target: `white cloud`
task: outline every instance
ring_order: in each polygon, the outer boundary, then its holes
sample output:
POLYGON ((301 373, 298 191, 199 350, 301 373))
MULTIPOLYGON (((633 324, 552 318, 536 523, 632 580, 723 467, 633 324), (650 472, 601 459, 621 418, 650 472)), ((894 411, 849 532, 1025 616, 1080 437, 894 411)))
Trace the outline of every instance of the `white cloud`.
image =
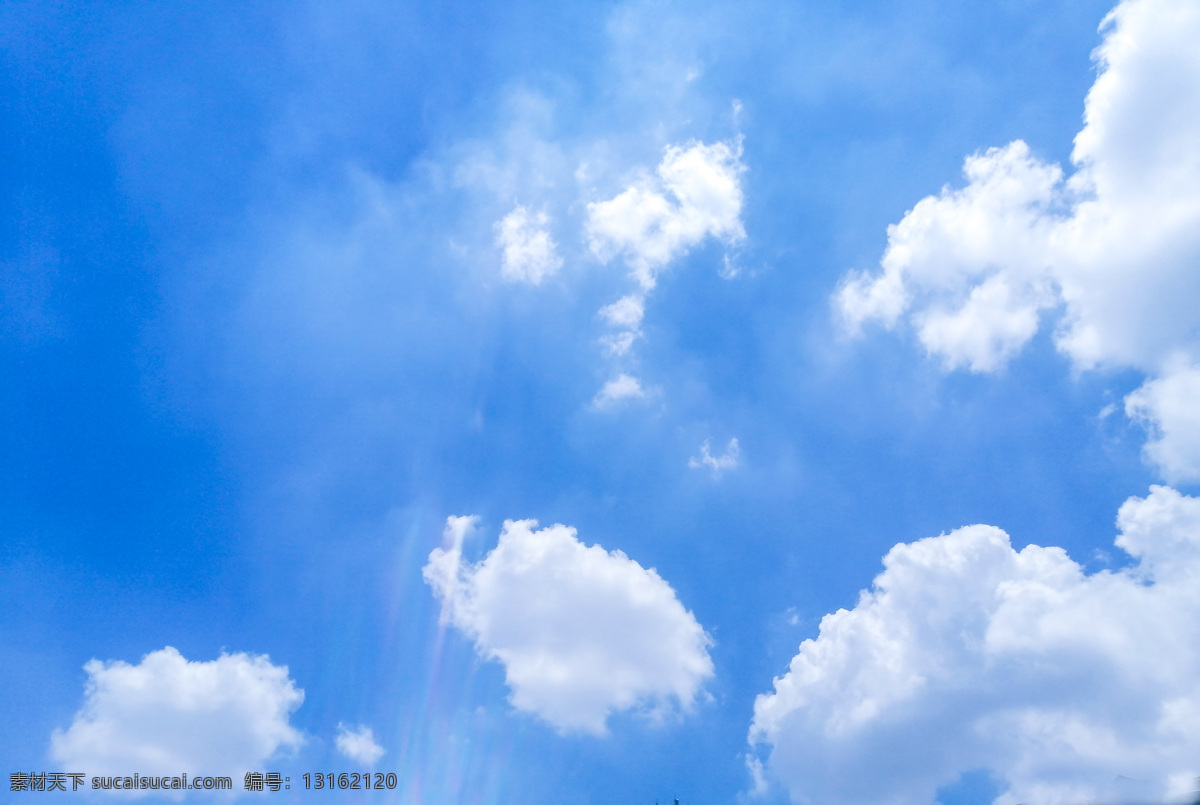
POLYGON ((1014 354, 1036 332, 1038 311, 1054 302, 1043 265, 1050 198, 1062 175, 1057 166, 1045 166, 1030 157, 1027 145, 1020 141, 966 159, 965 173, 970 183, 962 190, 944 189, 941 195, 924 199, 897 224, 888 228, 889 244, 882 260, 883 272, 880 276, 852 275, 839 291, 837 300, 848 325, 855 330, 872 319, 891 327, 909 310, 924 346, 952 366, 967 364, 978 370, 993 370, 1014 354))
POLYGON ((930 804, 938 787, 954 782, 960 773, 986 767, 1009 787, 997 804, 1104 801, 1118 775, 1145 782, 1152 798, 1179 800, 1189 795, 1200 766, 1200 502, 1168 488, 1153 486, 1148 498, 1131 498, 1119 509, 1117 546, 1139 561, 1131 568, 1088 575, 1060 548, 1031 545, 1015 552, 1003 530, 981 524, 893 548, 884 559, 885 570, 854 607, 824 617, 818 638, 805 641, 772 692, 757 698, 750 740, 770 747, 769 769, 798 802, 930 804))
POLYGON ((1126 398, 1125 409, 1128 416, 1145 424, 1153 434, 1144 451, 1148 460, 1157 465, 1168 480, 1175 482, 1200 481, 1200 366, 1181 362, 1168 368, 1162 377, 1149 381, 1126 398))
MULTIPOLYGON (((744 198, 742 189, 741 136, 734 141, 707 145, 697 141, 667 147, 654 175, 644 175, 610 200, 587 204, 586 231, 591 252, 605 263, 619 257, 626 263, 639 289, 600 309, 600 317, 617 332, 606 333, 599 340, 608 356, 618 358, 628 355, 642 334, 641 327, 647 296, 657 283, 657 277, 663 268, 711 236, 731 246, 746 238, 741 216, 744 198)), ((593 400, 593 407, 606 408, 618 400, 646 396, 636 379, 623 373, 603 387, 593 400)), ((732 276, 736 271, 726 256, 721 276, 732 276)))
POLYGON ((633 330, 639 327, 644 316, 644 297, 638 294, 631 294, 623 297, 616 302, 601 308, 599 313, 611 326, 633 330))
POLYGON ((547 229, 549 218, 545 212, 534 213, 523 206, 518 206, 494 225, 497 247, 502 249, 502 275, 506 280, 514 282, 525 282, 536 285, 559 270, 564 263, 557 253, 556 246, 547 229))
POLYGON ((298 748, 304 739, 289 723, 290 714, 302 703, 304 696, 291 679, 286 666, 274 666, 265 655, 225 654, 209 662, 189 662, 172 647, 146 654, 139 665, 91 660, 84 667, 88 675, 84 702, 67 731, 55 730, 51 739, 51 756, 64 770, 99 775, 123 775, 136 772, 146 775, 239 775, 262 764, 281 750, 298 748))
POLYGON ((711 441, 707 439, 701 444, 701 453, 699 457, 693 457, 689 459, 689 467, 696 468, 706 467, 710 469, 714 477, 719 477, 724 471, 736 468, 740 461, 740 450, 737 438, 732 438, 728 444, 724 455, 714 457, 711 453, 711 441))
POLYGON ((606 263, 618 256, 622 256, 645 292, 655 287, 658 270, 710 236, 732 245, 746 237, 741 217, 743 203, 741 149, 740 142, 734 143, 719 142, 711 145, 691 141, 686 147, 668 146, 654 177, 645 177, 608 201, 590 203, 587 207, 587 231, 591 251, 606 263))
POLYGON ((593 406, 599 409, 609 408, 621 401, 644 398, 646 394, 638 379, 627 374, 622 373, 606 383, 597 394, 593 401, 593 406))
POLYGON ((505 521, 497 546, 479 564, 464 563, 460 546, 477 518, 452 516, 447 522, 444 547, 432 551, 423 574, 442 604, 442 619, 472 637, 481 656, 503 663, 514 708, 539 716, 560 731, 604 734, 609 713, 637 708, 665 711, 673 705, 690 708, 703 682, 714 673, 707 649, 710 640, 692 614, 683 608, 671 587, 652 569, 645 569, 622 553, 580 543, 574 529, 559 524, 538 530, 536 521, 505 521))
POLYGON ((751 779, 751 786, 749 794, 756 797, 765 795, 769 790, 770 786, 764 765, 761 759, 752 755, 747 755, 746 760, 747 770, 751 779))
POLYGON ((741 275, 742 271, 741 267, 727 254, 723 258, 723 262, 722 267, 719 271, 719 276, 724 279, 728 280, 732 280, 741 275))
POLYGON ((355 762, 372 768, 386 751, 377 743, 372 729, 361 725, 355 729, 351 729, 343 723, 339 723, 335 741, 337 749, 342 755, 355 762))
POLYGON ((615 302, 600 309, 599 314, 611 327, 618 328, 618 332, 607 334, 600 339, 608 354, 619 357, 626 354, 630 351, 635 340, 641 336, 640 326, 643 319, 645 298, 642 294, 629 294, 615 302))
POLYGON ((607 354, 614 357, 620 357, 628 354, 631 350, 635 341, 641 336, 640 330, 626 330, 607 334, 600 338, 600 342, 607 354))
MULTIPOLYGON (((950 368, 965 367, 978 372, 998 371, 1035 335, 1042 321, 1053 321, 1056 346, 1079 368, 1132 367, 1156 376, 1180 356, 1200 364, 1200 333, 1195 313, 1200 294, 1200 107, 1200 6, 1190 0, 1126 0, 1105 19, 1103 44, 1095 52, 1101 71, 1086 99, 1084 128, 1076 136, 1071 176, 1031 155, 1028 145, 1019 141, 966 159, 966 187, 923 199, 890 229, 880 274, 849 274, 834 299, 847 327, 855 332, 871 320, 890 328, 906 318, 926 350, 950 368)), ((1149 451, 1174 468, 1200 466, 1200 449, 1194 437, 1155 417, 1157 408, 1138 399, 1131 404, 1160 435, 1149 451)))

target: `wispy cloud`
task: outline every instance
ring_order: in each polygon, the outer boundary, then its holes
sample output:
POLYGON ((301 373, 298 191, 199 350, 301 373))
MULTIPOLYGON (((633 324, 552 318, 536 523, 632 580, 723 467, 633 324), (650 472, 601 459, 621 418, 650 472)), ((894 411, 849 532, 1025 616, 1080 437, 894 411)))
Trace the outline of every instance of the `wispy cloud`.
POLYGON ((723 455, 717 456, 712 456, 710 440, 706 439, 701 446, 700 455, 689 459, 689 467, 696 468, 708 468, 712 473, 713 477, 718 478, 724 472, 738 467, 740 463, 740 450, 737 438, 731 438, 723 455))
POLYGON ((622 373, 604 384, 593 400, 593 406, 599 409, 608 409, 621 402, 645 398, 646 393, 638 379, 627 374, 622 373))
POLYGON ((556 245, 548 231, 549 217, 544 211, 534 213, 523 206, 518 206, 494 225, 497 246, 502 250, 502 275, 506 280, 536 285, 557 272, 563 265, 563 259, 558 255, 556 245))

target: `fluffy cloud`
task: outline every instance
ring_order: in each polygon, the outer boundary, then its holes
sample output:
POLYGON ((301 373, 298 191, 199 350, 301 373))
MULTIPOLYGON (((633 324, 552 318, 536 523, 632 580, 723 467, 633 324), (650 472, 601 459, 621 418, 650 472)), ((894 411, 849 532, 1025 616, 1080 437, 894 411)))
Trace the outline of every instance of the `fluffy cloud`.
POLYGON ((274 666, 265 655, 225 654, 209 662, 189 662, 172 647, 147 654, 138 665, 92 660, 84 666, 88 676, 84 703, 68 729, 53 732, 50 755, 64 770, 100 775, 124 775, 135 771, 148 775, 206 774, 237 775, 257 767, 281 750, 294 749, 303 743, 302 735, 289 724, 289 716, 303 702, 304 692, 297 689, 285 666, 274 666))
POLYGON ((683 608, 671 587, 652 569, 646 569, 620 552, 582 544, 571 527, 555 525, 538 530, 536 521, 505 521, 497 546, 479 564, 464 563, 460 546, 477 518, 450 517, 445 530, 445 546, 432 551, 423 574, 442 604, 442 619, 472 637, 481 656, 503 663, 514 707, 537 715, 560 731, 604 734, 609 713, 635 708, 663 711, 674 705, 687 709, 714 668, 707 650, 710 640, 692 614, 683 608))
POLYGON ((728 444, 725 453, 719 456, 712 456, 710 440, 706 439, 702 444, 700 456, 689 459, 689 467, 696 468, 706 467, 711 470, 714 477, 719 477, 724 471, 736 468, 740 461, 740 450, 737 438, 732 438, 728 444))
POLYGON ((497 247, 502 250, 502 276, 510 282, 524 282, 536 285, 559 270, 564 263, 557 253, 556 245, 547 230, 549 218, 545 212, 533 213, 523 206, 518 206, 494 225, 497 247))
POLYGON ((927 350, 950 363, 987 371, 998 367, 1035 333, 1038 312, 1057 305, 1063 309, 1056 336, 1059 348, 1081 368, 1110 364, 1157 370, 1164 357, 1183 345, 1195 346, 1194 305, 1200 291, 1200 155, 1194 145, 1200 135, 1200 58, 1193 43, 1200 34, 1200 7, 1184 0, 1129 0, 1106 17, 1104 43, 1096 52, 1102 71, 1086 99, 1086 127, 1078 134, 1072 159, 1077 171, 1067 180, 1059 167, 1036 160, 1022 141, 966 159, 967 187, 921 200, 890 232, 879 276, 851 276, 838 293, 838 305, 852 328, 874 319, 890 327, 907 312, 927 350), (948 320, 956 320, 965 340, 941 335, 948 320))
POLYGON ((1084 802, 1112 795, 1118 776, 1146 782, 1148 797, 1179 801, 1193 791, 1200 762, 1200 500, 1154 486, 1147 498, 1131 498, 1119 509, 1117 545, 1138 561, 1130 568, 1088 575, 1059 548, 1031 545, 1015 552, 1003 530, 981 524, 893 548, 884 559, 885 570, 853 607, 824 617, 818 638, 804 641, 786 674, 756 701, 751 741, 770 746, 769 770, 799 802, 931 804, 937 789, 970 770, 987 768, 1008 786, 998 804, 1084 802))
POLYGON ((338 750, 343 756, 355 762, 372 768, 386 751, 377 743, 372 728, 361 726, 353 730, 344 724, 339 723, 335 742, 338 750))
POLYGON ((1167 479, 1173 481, 1200 481, 1200 367, 1183 363, 1168 369, 1162 377, 1149 381, 1125 399, 1126 415, 1145 424, 1152 433, 1152 438, 1145 448, 1146 458, 1159 466, 1167 479))
POLYGON ((746 237, 740 215, 743 207, 741 148, 740 142, 733 144, 720 142, 710 145, 692 141, 686 147, 668 146, 654 176, 639 180, 611 200, 587 204, 587 230, 591 251, 606 263, 619 255, 623 257, 644 291, 653 288, 660 269, 711 235, 732 245, 746 237))
POLYGON ((965 173, 970 184, 962 190, 944 190, 940 196, 923 199, 900 223, 889 228, 889 244, 882 261, 883 272, 880 276, 853 275, 839 291, 838 302, 848 324, 856 329, 871 319, 893 327, 905 312, 910 314, 920 339, 929 352, 942 358, 949 368, 967 366, 981 372, 998 368, 1030 339, 1038 328, 1038 312, 1055 303, 1054 285, 1044 264, 1053 192, 1061 184, 1061 171, 1055 166, 1044 166, 1031 157, 1025 143, 1017 142, 967 159, 965 173))
MULTIPOLYGON (((1019 141, 966 159, 966 186, 923 199, 890 230, 880 273, 848 275, 834 301, 850 331, 873 321, 889 328, 906 319, 927 351, 949 367, 984 372, 998 370, 1032 338, 1044 321, 1055 321, 1055 344, 1078 368, 1131 367, 1159 376, 1169 362, 1200 362, 1200 334, 1194 313, 1200 296, 1200 148, 1200 49, 1200 7, 1189 0, 1126 0, 1104 19, 1104 42, 1095 52, 1101 71, 1086 99, 1085 124, 1075 140, 1072 176, 1032 156, 1027 145, 1019 141)), ((1194 438, 1177 443, 1171 423, 1157 419, 1155 406, 1134 404, 1161 433, 1150 455, 1167 457, 1167 472, 1200 464, 1194 438)))

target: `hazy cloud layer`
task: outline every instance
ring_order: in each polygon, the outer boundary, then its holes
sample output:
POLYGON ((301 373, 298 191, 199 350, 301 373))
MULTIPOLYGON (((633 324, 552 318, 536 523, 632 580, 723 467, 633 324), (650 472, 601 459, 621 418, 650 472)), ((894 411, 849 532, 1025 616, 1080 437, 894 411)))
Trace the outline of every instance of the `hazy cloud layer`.
POLYGON ((124 775, 136 772, 148 775, 208 774, 213 775, 239 775, 262 764, 281 750, 295 749, 303 743, 302 735, 288 723, 291 714, 303 702, 304 696, 290 677, 286 666, 274 666, 266 656, 227 654, 208 662, 187 661, 176 649, 168 647, 146 655, 137 666, 121 661, 90 660, 84 667, 88 674, 83 705, 67 730, 55 730, 51 740, 51 756, 62 769, 100 775, 124 775))
POLYGON ((1031 545, 1016 552, 1001 529, 979 524, 893 548, 884 559, 885 570, 851 610, 840 610, 823 618, 818 638, 804 641, 786 673, 756 702, 751 740, 770 748, 769 770, 800 803, 933 803, 936 790, 969 770, 988 768, 1009 787, 998 804, 1102 802, 1119 776, 1147 782, 1149 800, 1178 800, 1192 793, 1200 766, 1200 610, 1200 500, 1166 487, 1153 487, 1148 498, 1131 498, 1119 509, 1117 546, 1138 561, 1131 568, 1088 575, 1059 548, 1031 545))
POLYGON ((619 552, 582 544, 573 529, 559 524, 538 530, 536 521, 505 521, 497 546, 477 565, 463 562, 461 542, 474 527, 475 517, 450 517, 446 525, 445 546, 432 551, 423 574, 442 603, 442 619, 473 638, 480 655, 503 664, 514 708, 535 714, 562 732, 604 733, 609 713, 636 708, 654 711, 690 707, 705 680, 713 675, 708 636, 662 578, 619 552))
POLYGON ((966 159, 967 186, 924 198, 890 230, 880 273, 848 275, 834 301, 851 332, 872 321, 891 329, 903 320, 911 324, 924 348, 948 367, 989 373, 1000 368, 1027 344, 1045 320, 1055 322, 1054 341, 1078 368, 1134 367, 1154 376, 1177 372, 1179 379, 1148 389, 1131 405, 1158 435, 1147 453, 1171 479, 1200 480, 1200 445, 1178 426, 1177 412, 1163 395, 1185 383, 1200 359, 1200 336, 1195 311, 1200 295, 1200 106, 1200 7, 1189 0, 1127 0, 1106 17, 1104 42, 1095 52, 1101 71, 1086 99, 1085 125, 1074 141, 1072 176, 1036 158, 1021 140, 966 159))

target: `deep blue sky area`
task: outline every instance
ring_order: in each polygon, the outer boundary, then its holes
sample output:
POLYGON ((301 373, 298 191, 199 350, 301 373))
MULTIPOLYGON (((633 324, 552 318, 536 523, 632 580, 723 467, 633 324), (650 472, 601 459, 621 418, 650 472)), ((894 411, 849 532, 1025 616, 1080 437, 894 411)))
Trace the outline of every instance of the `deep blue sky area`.
MULTIPOLYGON (((193 663, 236 652, 269 656, 305 693, 290 722, 304 740, 262 764, 292 774, 360 768, 336 752, 338 724, 369 725, 400 788, 362 801, 446 803, 787 803, 786 784, 754 795, 746 742, 755 705, 828 613, 855 606, 891 547, 981 522, 1007 530, 1014 545, 1059 545, 1090 574, 1130 562, 1113 544, 1117 507, 1162 479, 1141 453, 1148 432, 1120 410, 1146 373, 1120 366, 1080 372, 1056 347, 1050 323, 998 372, 947 371, 906 326, 848 337, 830 301, 849 271, 877 271, 893 226, 923 197, 963 184, 963 157, 1021 138, 1037 159, 1069 167, 1109 1, 815 3, 350 3, 5 3, 0 13, 0 741, 6 772, 62 769, 51 743, 85 705, 88 660, 138 662, 169 645, 193 663), (422 571, 450 515, 478 515, 478 532, 462 546, 467 561, 483 561, 509 518, 575 527, 579 538, 655 569, 710 637, 713 672, 692 704, 656 716, 617 707, 603 735, 565 731, 515 703, 503 666, 445 617, 422 571), (604 263, 588 245, 588 207, 653 174, 667 147, 741 140, 742 240, 701 237, 659 272, 634 349, 622 363, 603 354, 601 308, 636 289, 620 258, 604 263), (496 224, 518 205, 545 212, 562 268, 539 284, 504 281, 496 224), (639 378, 645 397, 608 408, 594 401, 617 367, 639 378), (727 472, 689 466, 707 439, 716 456, 736 437, 740 460, 727 472)), ((1003 775, 980 768, 942 792, 945 805, 988 802, 1004 790, 1003 775)), ((290 791, 271 802, 316 802, 318 792, 290 791)))

